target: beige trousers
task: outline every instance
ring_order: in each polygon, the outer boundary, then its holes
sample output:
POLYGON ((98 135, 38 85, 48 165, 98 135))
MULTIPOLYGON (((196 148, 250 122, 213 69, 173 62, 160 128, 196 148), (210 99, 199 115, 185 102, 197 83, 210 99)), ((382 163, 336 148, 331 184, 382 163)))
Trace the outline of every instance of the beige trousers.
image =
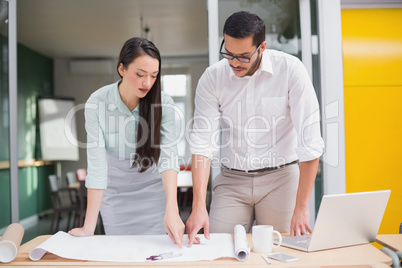
POLYGON ((272 171, 268 171, 256 174, 249 174, 239 171, 234 171, 223 168, 222 172, 212 181, 213 194, 209 217, 210 217, 210 233, 232 233, 236 224, 244 225, 246 232, 250 232, 254 221, 258 225, 273 225, 274 229, 280 232, 290 232, 290 224, 295 205, 299 176, 299 167, 296 163, 272 171))

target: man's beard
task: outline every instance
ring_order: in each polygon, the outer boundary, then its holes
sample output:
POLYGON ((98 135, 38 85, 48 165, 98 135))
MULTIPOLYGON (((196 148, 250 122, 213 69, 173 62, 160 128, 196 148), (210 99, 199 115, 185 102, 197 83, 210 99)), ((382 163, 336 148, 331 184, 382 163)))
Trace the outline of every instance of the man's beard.
POLYGON ((245 76, 248 76, 256 70, 258 65, 259 65, 260 61, 260 54, 258 50, 258 57, 254 62, 245 76))
MULTIPOLYGON (((258 50, 258 57, 251 66, 248 71, 244 76, 242 76, 240 77, 250 76, 257 67, 260 61, 260 54, 258 50)), ((229 65, 234 69, 242 69, 246 70, 246 68, 237 68, 232 65, 229 65)))

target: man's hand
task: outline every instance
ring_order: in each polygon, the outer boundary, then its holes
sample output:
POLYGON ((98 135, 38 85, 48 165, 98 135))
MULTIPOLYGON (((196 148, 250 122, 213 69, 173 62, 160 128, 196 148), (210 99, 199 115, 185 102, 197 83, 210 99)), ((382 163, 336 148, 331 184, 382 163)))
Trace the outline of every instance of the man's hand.
POLYGON ((308 206, 306 207, 297 207, 295 208, 291 222, 290 230, 290 234, 291 236, 295 236, 304 235, 308 233, 312 233, 312 229, 310 228, 309 223, 310 215, 308 206))
POLYGON ((201 155, 193 154, 192 159, 193 192, 193 199, 192 212, 189 218, 186 223, 186 227, 189 239, 189 243, 188 246, 190 247, 194 244, 200 244, 200 239, 196 236, 199 230, 202 228, 204 229, 204 235, 206 239, 210 239, 209 234, 209 220, 208 213, 206 209, 206 196, 208 184, 210 173, 210 159, 206 157, 201 155))
POLYGON ((312 192, 319 163, 319 159, 318 158, 300 163, 300 175, 295 208, 291 222, 290 229, 290 235, 293 236, 305 235, 307 232, 312 234, 312 230, 309 225, 310 215, 308 204, 312 192))
POLYGON ((208 213, 205 206, 201 208, 193 208, 193 210, 189 218, 186 223, 186 229, 188 234, 189 240, 188 248, 189 247, 190 247, 194 244, 198 244, 200 243, 200 239, 196 236, 199 230, 202 228, 204 229, 204 234, 205 238, 209 240, 210 239, 209 232, 209 220, 208 213))

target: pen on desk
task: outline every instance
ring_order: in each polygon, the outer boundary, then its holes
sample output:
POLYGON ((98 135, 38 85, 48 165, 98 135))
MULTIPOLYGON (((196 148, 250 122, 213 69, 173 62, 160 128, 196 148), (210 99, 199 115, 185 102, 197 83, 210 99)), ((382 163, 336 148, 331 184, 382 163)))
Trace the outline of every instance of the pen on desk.
POLYGON ((261 255, 264 260, 269 264, 271 264, 271 262, 267 259, 269 258, 267 258, 263 255, 261 255))

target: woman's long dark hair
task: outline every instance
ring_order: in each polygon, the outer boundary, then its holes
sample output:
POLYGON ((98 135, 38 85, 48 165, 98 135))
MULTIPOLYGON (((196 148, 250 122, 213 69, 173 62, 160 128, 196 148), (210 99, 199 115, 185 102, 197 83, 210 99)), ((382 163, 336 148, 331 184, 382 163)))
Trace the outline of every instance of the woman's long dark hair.
POLYGON ((144 38, 135 37, 126 41, 121 50, 117 67, 117 71, 121 63, 125 69, 137 58, 141 56, 147 55, 158 60, 159 62, 159 71, 155 83, 144 98, 140 98, 139 109, 139 120, 137 134, 137 146, 133 166, 138 166, 140 172, 144 172, 155 163, 156 165, 159 161, 160 153, 161 127, 162 110, 161 103, 161 59, 159 51, 152 42, 144 38), (144 135, 148 135, 148 137, 144 137, 145 141, 142 141, 144 135))

